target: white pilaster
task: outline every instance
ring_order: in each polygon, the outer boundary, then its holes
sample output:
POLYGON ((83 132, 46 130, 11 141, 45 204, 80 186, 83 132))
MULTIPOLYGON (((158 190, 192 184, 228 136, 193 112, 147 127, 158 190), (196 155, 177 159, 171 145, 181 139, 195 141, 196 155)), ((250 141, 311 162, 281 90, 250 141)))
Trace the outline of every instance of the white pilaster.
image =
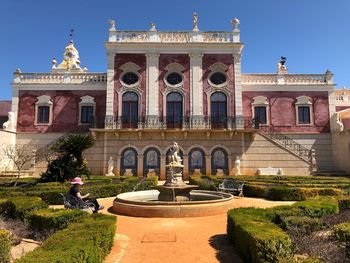
POLYGON ((159 74, 159 54, 154 54, 148 53, 150 54, 146 54, 146 116, 158 116, 159 114, 159 84, 158 80, 159 74))
POLYGON ((115 69, 114 71, 115 63, 115 53, 108 53, 107 56, 108 62, 107 75, 107 79, 106 98, 106 116, 113 116, 114 114, 114 81, 115 69))
POLYGON ((203 75, 202 68, 202 60, 203 54, 193 53, 189 55, 190 57, 190 115, 193 116, 203 116, 203 92, 202 73, 203 75))
MULTIPOLYGON (((243 117, 242 95, 241 73, 241 52, 235 52, 233 53, 234 65, 234 71, 235 91, 235 117, 238 118, 243 117)), ((239 127, 242 128, 244 127, 239 127)))

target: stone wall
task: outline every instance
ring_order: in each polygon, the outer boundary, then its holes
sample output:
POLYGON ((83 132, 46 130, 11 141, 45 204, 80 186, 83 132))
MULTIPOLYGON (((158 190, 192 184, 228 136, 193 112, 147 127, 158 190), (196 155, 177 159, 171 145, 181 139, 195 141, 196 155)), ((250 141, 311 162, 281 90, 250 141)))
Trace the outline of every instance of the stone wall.
POLYGON ((13 169, 13 165, 11 161, 4 155, 3 151, 4 147, 6 147, 9 145, 15 145, 16 141, 16 133, 11 131, 1 130, 0 131, 0 172, 6 170, 11 170, 13 169))
POLYGON ((343 131, 339 133, 335 133, 332 135, 333 145, 334 163, 337 170, 344 171, 348 173, 350 173, 350 129, 343 131))
MULTIPOLYGON (((107 171, 107 161, 111 155, 115 163, 114 164, 114 173, 119 175, 121 168, 121 156, 123 151, 127 148, 133 148, 137 151, 138 176, 143 176, 143 170, 144 154, 146 150, 152 147, 157 149, 160 153, 160 169, 161 179, 165 179, 165 173, 166 153, 170 148, 174 139, 180 146, 183 156, 185 168, 184 173, 186 179, 189 175, 189 154, 192 149, 199 148, 205 153, 205 159, 206 175, 212 174, 211 164, 212 154, 216 148, 224 149, 227 153, 229 174, 234 175, 234 163, 237 155, 241 157, 241 173, 245 175, 252 175, 256 174, 258 168, 274 167, 283 169, 284 174, 289 175, 309 175, 309 164, 288 151, 256 133, 248 132, 218 131, 207 132, 201 131, 191 131, 187 132, 179 131, 167 131, 163 132, 157 131, 135 131, 95 130, 96 142, 93 148, 87 150, 84 154, 88 161, 88 165, 91 169, 93 174, 104 175, 107 171)), ((308 148, 312 148, 316 150, 316 157, 320 170, 329 170, 333 169, 332 153, 332 139, 330 134, 287 134, 291 137, 308 148)), ((17 137, 18 143, 23 144, 29 144, 35 149, 42 147, 61 136, 61 133, 48 133, 44 134, 24 133, 19 133, 17 137)), ((37 174, 45 168, 45 162, 41 162, 36 165, 37 174)))

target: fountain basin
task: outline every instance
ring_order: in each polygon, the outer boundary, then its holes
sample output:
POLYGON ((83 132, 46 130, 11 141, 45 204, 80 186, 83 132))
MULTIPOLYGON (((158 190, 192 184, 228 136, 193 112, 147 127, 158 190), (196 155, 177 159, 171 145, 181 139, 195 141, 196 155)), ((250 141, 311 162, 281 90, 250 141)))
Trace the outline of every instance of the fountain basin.
POLYGON ((117 196, 113 203, 113 211, 118 214, 123 215, 139 217, 196 217, 213 215, 225 213, 232 207, 233 194, 211 191, 193 190, 190 193, 190 201, 178 201, 174 202, 166 201, 158 201, 159 191, 157 190, 148 190, 146 191, 140 191, 123 193, 118 195, 117 196))

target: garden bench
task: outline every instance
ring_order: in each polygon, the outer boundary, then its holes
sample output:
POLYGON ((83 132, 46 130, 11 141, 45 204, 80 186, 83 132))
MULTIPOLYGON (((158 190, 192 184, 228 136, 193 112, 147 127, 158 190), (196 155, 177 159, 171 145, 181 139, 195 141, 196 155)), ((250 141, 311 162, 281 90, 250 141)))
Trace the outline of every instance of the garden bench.
POLYGON ((243 191, 244 181, 242 181, 234 179, 224 179, 222 183, 218 186, 218 189, 221 191, 228 192, 234 194, 238 193, 238 196, 242 197, 243 195, 243 191))
POLYGON ((64 208, 69 209, 80 209, 85 211, 94 210, 95 210, 95 208, 94 204, 90 202, 86 202, 76 197, 69 194, 63 195, 65 194, 60 193, 61 197, 62 196, 64 204, 64 208))

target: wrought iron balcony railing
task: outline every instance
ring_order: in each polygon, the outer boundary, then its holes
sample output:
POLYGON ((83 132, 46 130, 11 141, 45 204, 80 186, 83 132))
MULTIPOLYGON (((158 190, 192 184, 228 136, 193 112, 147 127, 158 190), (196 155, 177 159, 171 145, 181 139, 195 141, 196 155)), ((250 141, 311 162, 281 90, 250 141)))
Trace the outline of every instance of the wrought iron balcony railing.
MULTIPOLYGON (((105 118, 104 127, 106 129, 137 129, 141 130, 154 129, 171 129, 194 130, 226 129, 230 130, 241 129, 258 129, 259 127, 258 123, 253 118, 237 117, 228 117, 200 116, 165 117, 159 116, 134 116, 130 117, 122 116, 115 117, 108 114, 105 118)), ((97 126, 95 127, 101 127, 100 123, 96 122, 97 126)))

